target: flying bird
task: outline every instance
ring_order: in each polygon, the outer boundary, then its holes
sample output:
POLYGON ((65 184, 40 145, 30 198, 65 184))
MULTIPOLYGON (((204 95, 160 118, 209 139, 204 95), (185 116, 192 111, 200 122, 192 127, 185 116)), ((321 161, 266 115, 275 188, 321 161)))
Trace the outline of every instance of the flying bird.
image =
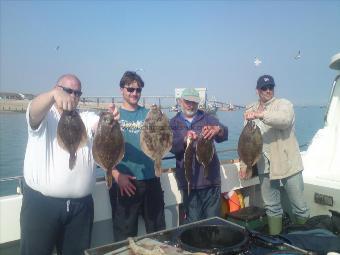
POLYGON ((254 62, 255 66, 258 66, 263 62, 257 57, 256 56, 254 62))
POLYGON ((57 52, 60 48, 60 47, 59 44, 55 49, 57 52))
POLYGON ((301 57, 300 49, 297 54, 294 58, 296 60, 300 59, 301 57))

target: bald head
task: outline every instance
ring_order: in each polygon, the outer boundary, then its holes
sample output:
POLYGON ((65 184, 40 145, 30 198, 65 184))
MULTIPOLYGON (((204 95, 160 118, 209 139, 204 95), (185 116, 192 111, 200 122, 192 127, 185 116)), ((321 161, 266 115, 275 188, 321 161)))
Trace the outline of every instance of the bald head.
POLYGON ((64 86, 66 84, 72 84, 74 86, 78 86, 80 90, 81 88, 81 82, 78 78, 78 77, 72 74, 65 74, 61 76, 57 81, 57 85, 64 86))

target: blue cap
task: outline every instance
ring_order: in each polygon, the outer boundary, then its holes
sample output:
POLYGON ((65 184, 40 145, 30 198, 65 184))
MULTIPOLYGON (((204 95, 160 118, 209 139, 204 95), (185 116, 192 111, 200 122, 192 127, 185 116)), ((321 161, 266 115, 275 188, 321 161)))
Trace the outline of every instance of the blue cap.
POLYGON ((257 85, 256 88, 258 89, 262 89, 260 88, 270 85, 275 86, 275 83, 273 77, 269 75, 262 75, 262 77, 261 75, 257 81, 257 85))

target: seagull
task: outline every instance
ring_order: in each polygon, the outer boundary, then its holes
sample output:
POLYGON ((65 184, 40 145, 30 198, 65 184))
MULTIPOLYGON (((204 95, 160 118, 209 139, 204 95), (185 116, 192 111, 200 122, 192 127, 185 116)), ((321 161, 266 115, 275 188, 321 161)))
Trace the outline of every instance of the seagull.
POLYGON ((300 59, 301 57, 300 49, 297 54, 294 58, 296 60, 300 59))
POLYGON ((257 57, 256 56, 254 62, 255 66, 258 66, 263 62, 257 57))

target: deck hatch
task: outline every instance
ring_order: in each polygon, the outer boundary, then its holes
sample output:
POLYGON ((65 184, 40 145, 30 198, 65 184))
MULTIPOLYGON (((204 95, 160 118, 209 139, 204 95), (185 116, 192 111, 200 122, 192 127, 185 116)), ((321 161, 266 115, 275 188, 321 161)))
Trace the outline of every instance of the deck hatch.
POLYGON ((330 206, 333 206, 333 197, 331 196, 326 195, 315 192, 314 195, 314 202, 318 204, 330 206))

